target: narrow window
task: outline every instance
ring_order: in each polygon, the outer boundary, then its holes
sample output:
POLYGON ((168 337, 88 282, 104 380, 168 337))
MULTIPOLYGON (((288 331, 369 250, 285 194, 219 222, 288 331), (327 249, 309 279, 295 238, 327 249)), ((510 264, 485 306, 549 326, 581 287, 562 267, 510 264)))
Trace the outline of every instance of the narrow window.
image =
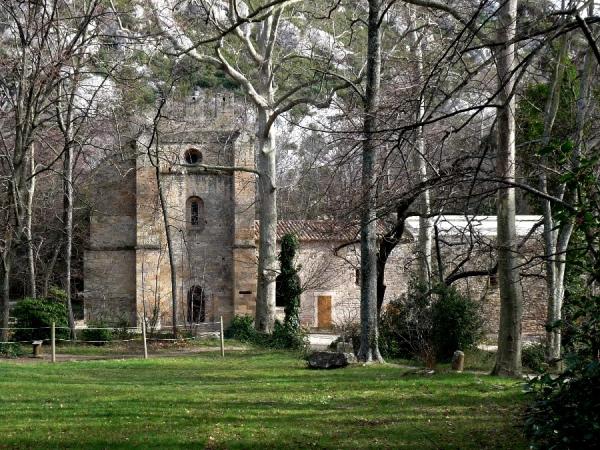
POLYGON ((199 224, 199 204, 197 200, 192 200, 191 205, 191 225, 194 226, 198 226, 199 224))
POLYGON ((198 323, 206 321, 206 300, 204 290, 202 287, 196 285, 191 288, 188 292, 188 311, 187 318, 189 323, 198 323))
POLYGON ((198 231, 202 230, 205 224, 204 204, 202 198, 194 196, 189 198, 186 203, 186 207, 187 211, 186 216, 187 216, 186 220, 188 224, 188 227, 194 229, 198 231))
POLYGON ((360 286, 361 284, 361 269, 359 268, 355 268, 355 281, 354 279, 355 285, 360 286))

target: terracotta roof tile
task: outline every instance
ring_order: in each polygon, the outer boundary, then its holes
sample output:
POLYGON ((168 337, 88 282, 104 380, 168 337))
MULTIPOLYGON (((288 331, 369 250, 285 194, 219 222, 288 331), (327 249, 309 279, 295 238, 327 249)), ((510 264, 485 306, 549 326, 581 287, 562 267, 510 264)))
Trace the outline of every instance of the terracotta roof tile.
MULTIPOLYGON (((339 241, 337 242, 352 241, 358 239, 360 230, 358 224, 350 224, 342 222, 330 220, 282 220, 278 222, 277 231, 277 239, 281 239, 286 233, 293 233, 297 235, 300 241, 339 241)), ((259 227, 259 221, 255 221, 255 226, 256 238, 258 241, 259 227)), ((383 234, 383 228, 380 224, 377 231, 379 235, 383 234)))

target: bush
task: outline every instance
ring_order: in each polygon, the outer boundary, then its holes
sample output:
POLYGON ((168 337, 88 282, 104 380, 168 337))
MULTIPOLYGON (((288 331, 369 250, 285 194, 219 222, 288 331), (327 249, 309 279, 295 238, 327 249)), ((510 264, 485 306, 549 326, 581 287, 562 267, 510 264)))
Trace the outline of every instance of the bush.
POLYGON ((461 295, 456 289, 443 286, 435 289, 434 292, 437 296, 437 300, 433 302, 431 310, 432 318, 432 338, 437 358, 446 361, 450 359, 456 350, 464 351, 475 347, 482 335, 482 320, 479 307, 471 298, 461 295))
POLYGON ((117 322, 113 331, 113 335, 112 337, 117 339, 122 340, 130 339, 134 334, 130 328, 130 324, 129 320, 125 318, 120 318, 117 322))
POLYGON ((230 326, 225 333, 225 337, 237 339, 242 342, 246 342, 254 344, 258 346, 269 348, 297 350, 301 350, 307 347, 307 332, 301 328, 295 331, 293 327, 283 324, 279 321, 275 321, 274 329, 272 334, 260 333, 254 327, 254 320, 252 316, 242 315, 238 315, 234 317, 230 326))
POLYGON ((432 328, 430 309, 431 298, 426 294, 426 290, 413 280, 409 284, 407 292, 398 299, 391 302, 385 307, 380 319, 380 330, 379 348, 384 358, 419 358, 426 362, 431 362, 432 352, 431 336, 432 328))
POLYGON ((62 301, 51 298, 46 299, 42 298, 33 299, 31 298, 25 298, 18 302, 13 311, 14 316, 17 324, 17 328, 34 328, 32 329, 17 329, 14 334, 14 339, 18 341, 29 341, 43 339, 50 339, 50 329, 52 322, 56 322, 56 339, 66 339, 69 337, 68 322, 68 314, 66 306, 62 301))
POLYGON ((0 343, 0 357, 4 357, 13 358, 21 356, 25 354, 22 348, 18 343, 9 342, 7 343, 0 343))
POLYGON ((432 367, 437 359, 448 360, 456 350, 465 350, 473 347, 482 335, 482 322, 480 312, 476 303, 468 297, 463 296, 454 289, 445 286, 437 287, 430 291, 413 280, 410 283, 406 294, 387 305, 381 316, 380 323, 380 351, 385 358, 417 358, 432 367))
POLYGON ((600 364, 597 360, 588 364, 567 371, 556 378, 548 374, 539 377, 531 382, 530 386, 535 396, 535 400, 526 412, 525 431, 531 440, 531 449, 579 450, 596 449, 600 440, 600 364))
POLYGON ((522 351, 522 365, 530 369, 534 372, 538 373, 542 373, 546 367, 545 356, 545 346, 540 343, 535 343, 523 346, 522 351))
POLYGON ((267 346, 278 349, 303 350, 307 348, 308 344, 306 331, 301 328, 294 329, 294 327, 282 323, 277 320, 276 319, 273 332, 269 337, 267 341, 267 346))
POLYGON ((225 338, 231 338, 236 339, 242 342, 251 342, 255 341, 258 333, 254 327, 254 320, 252 316, 248 315, 238 315, 234 316, 230 326, 225 333, 225 338))
POLYGON ((80 333, 80 338, 82 341, 92 343, 93 345, 100 346, 104 345, 108 342, 112 341, 113 337, 113 330, 108 328, 103 322, 92 322, 87 325, 90 328, 82 329, 80 333))

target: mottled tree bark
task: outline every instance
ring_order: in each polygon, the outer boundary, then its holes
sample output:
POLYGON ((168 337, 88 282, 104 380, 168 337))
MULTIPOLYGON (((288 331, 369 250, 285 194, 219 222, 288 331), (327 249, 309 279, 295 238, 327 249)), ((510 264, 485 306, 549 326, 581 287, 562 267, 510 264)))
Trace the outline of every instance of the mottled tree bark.
POLYGON ((277 200, 277 192, 274 182, 276 175, 276 152, 274 146, 273 130, 266 128, 267 115, 266 111, 259 109, 258 120, 257 168, 261 175, 258 180, 259 217, 260 221, 257 295, 256 314, 256 328, 262 332, 272 332, 275 319, 275 282, 278 272, 278 267, 276 246, 277 212, 276 204, 277 200))
MULTIPOLYGON (((543 219, 544 226, 543 231, 546 283, 548 293, 547 316, 547 324, 552 326, 556 321, 560 320, 563 294, 564 256, 558 253, 557 236, 563 233, 558 230, 559 224, 554 220, 551 200, 542 199, 543 219)), ((551 86, 544 113, 544 128, 542 138, 542 147, 549 146, 552 130, 558 110, 560 101, 561 85, 564 73, 564 60, 567 56, 569 44, 568 35, 563 35, 559 41, 559 51, 553 73, 551 86)), ((546 359, 550 362, 557 361, 560 357, 560 327, 555 327, 547 332, 546 351, 546 359)), ((545 169, 549 164, 545 151, 542 157, 542 167, 540 175, 540 191, 549 194, 547 175, 545 169)), ((567 239, 567 245, 571 235, 569 231, 567 239)))
POLYGON ((32 298, 37 298, 36 281, 35 250, 33 240, 32 220, 33 218, 33 205, 35 193, 36 181, 34 174, 35 172, 35 147, 33 143, 30 146, 28 158, 29 172, 31 178, 26 189, 27 195, 27 205, 25 211, 25 237, 27 244, 28 273, 29 277, 29 296, 32 298))
MULTIPOLYGON (((431 211, 430 202, 430 190, 425 188, 417 201, 419 215, 419 230, 417 240, 417 280, 424 286, 430 287, 431 282, 432 240, 432 225, 430 215, 431 211)), ((414 29, 410 34, 411 48, 415 61, 415 72, 414 81, 418 96, 418 108, 415 115, 416 123, 421 122, 425 114, 425 101, 423 95, 423 38, 417 30, 417 17, 413 7, 410 17, 414 29)), ((426 149, 423 126, 418 126, 415 131, 415 141, 413 153, 413 165, 418 183, 425 183, 427 179, 427 164, 425 154, 426 149)))
MULTIPOLYGON (((515 188, 501 186, 497 195, 497 236, 498 258, 498 278, 500 294, 500 322, 498 338, 498 347, 495 366, 492 373, 498 375, 517 376, 521 374, 522 316, 522 294, 519 283, 520 279, 518 260, 515 215, 515 188)), ((505 44, 496 54, 498 79, 501 86, 499 98, 503 106, 498 111, 498 143, 496 168, 498 179, 511 183, 515 181, 515 100, 513 95, 514 81, 513 75, 515 55, 515 44, 509 42, 514 38, 516 31, 517 0, 506 0, 499 9, 497 39, 505 44)))
POLYGON ((366 84, 365 113, 363 128, 362 165, 361 190, 362 194, 361 217, 361 301, 360 313, 361 319, 361 339, 358 359, 363 362, 383 361, 378 346, 377 287, 376 209, 376 182, 375 171, 377 151, 377 145, 375 139, 375 133, 377 125, 377 111, 379 106, 381 59, 381 38, 379 26, 379 20, 381 12, 381 0, 369 0, 366 84))

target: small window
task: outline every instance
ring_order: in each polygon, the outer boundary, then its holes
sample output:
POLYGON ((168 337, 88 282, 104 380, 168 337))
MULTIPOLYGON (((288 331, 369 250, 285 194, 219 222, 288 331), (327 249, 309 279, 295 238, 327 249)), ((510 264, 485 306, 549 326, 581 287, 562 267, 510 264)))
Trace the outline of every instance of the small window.
POLYGON ((355 285, 360 286, 361 284, 361 269, 359 268, 355 268, 355 281, 354 279, 355 285))
POLYGON ((191 205, 191 221, 190 221, 192 226, 198 226, 199 224, 199 202, 196 200, 192 200, 191 205))
POLYGON ((186 163, 191 165, 200 164, 202 161, 202 155, 200 151, 192 148, 185 151, 184 158, 186 163))
POLYGON ((498 279, 496 274, 490 274, 489 277, 489 283, 490 287, 494 288, 498 287, 498 279))
POLYGON ((205 223, 204 207, 204 203, 202 199, 198 197, 190 197, 187 202, 187 221, 190 228, 197 229, 202 229, 205 223))
POLYGON ((205 293, 203 288, 199 286, 193 286, 188 292, 188 305, 187 318, 189 323, 198 323, 206 321, 206 302, 205 293))

